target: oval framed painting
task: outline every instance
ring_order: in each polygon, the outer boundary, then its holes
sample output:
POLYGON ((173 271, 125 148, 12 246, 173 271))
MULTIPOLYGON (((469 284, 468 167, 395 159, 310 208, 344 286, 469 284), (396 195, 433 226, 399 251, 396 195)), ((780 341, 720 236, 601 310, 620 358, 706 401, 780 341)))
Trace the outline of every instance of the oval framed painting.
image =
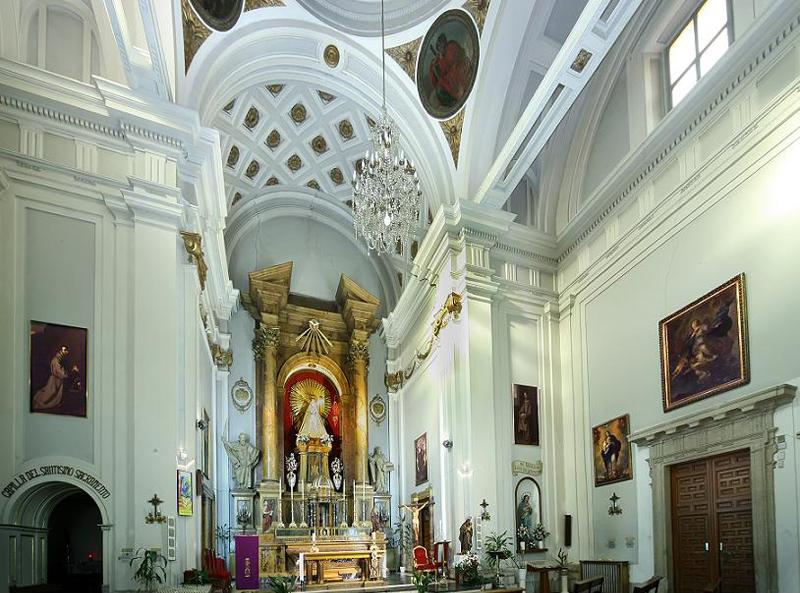
POLYGON ((474 20, 465 10, 453 9, 442 13, 434 22, 426 34, 420 49, 416 73, 417 88, 421 102, 427 113, 437 119, 445 120, 450 118, 461 109, 471 93, 477 75, 480 50, 478 30, 474 20))
POLYGON ((215 31, 228 31, 235 25, 242 13, 243 9, 244 0, 189 0, 192 7, 205 24, 215 31))

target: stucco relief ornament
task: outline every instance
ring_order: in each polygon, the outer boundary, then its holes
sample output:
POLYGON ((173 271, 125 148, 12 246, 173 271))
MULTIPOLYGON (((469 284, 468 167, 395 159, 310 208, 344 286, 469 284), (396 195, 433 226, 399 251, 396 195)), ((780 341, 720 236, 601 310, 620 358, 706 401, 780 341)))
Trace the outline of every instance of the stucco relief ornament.
POLYGON ((231 396, 234 407, 240 412, 244 413, 252 406, 253 400, 253 391, 245 379, 243 377, 234 383, 231 393, 231 396))
POLYGON ((351 341, 348 357, 351 363, 357 361, 362 360, 369 364, 368 344, 363 341, 355 339, 351 341))
POLYGON ((369 406, 370 416, 377 425, 380 425, 386 416, 386 405, 383 399, 377 393, 370 401, 369 406))
POLYGON ((255 332, 255 336, 252 343, 253 352, 256 360, 262 360, 267 349, 268 348, 277 348, 279 343, 280 331, 280 327, 268 327, 263 325, 256 328, 255 332))

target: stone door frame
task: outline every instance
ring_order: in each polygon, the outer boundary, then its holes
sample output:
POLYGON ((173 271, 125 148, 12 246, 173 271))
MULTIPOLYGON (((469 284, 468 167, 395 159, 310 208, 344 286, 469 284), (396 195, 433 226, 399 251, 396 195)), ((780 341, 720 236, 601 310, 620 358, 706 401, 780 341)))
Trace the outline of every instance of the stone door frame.
POLYGON ((776 451, 775 440, 774 412, 777 407, 792 402, 797 387, 784 384, 757 392, 724 404, 638 431, 631 435, 630 440, 640 447, 648 447, 652 491, 655 574, 663 576, 670 592, 673 572, 670 466, 681 463, 744 449, 750 451, 750 462, 754 561, 756 590, 761 593, 777 593, 777 569, 774 482, 774 455, 776 451))

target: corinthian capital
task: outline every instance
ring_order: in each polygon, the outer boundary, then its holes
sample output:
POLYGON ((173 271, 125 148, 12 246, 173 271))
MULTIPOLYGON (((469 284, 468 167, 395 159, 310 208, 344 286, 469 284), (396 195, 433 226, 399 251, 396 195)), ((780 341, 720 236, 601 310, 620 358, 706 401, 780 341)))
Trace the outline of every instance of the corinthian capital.
POLYGON ((253 351, 255 358, 259 360, 263 359, 268 348, 276 349, 279 343, 280 331, 280 327, 270 327, 259 325, 255 331, 255 336, 252 343, 253 351))
POLYGON ((352 363, 359 361, 364 361, 365 365, 369 363, 368 343, 365 341, 354 339, 350 343, 350 347, 348 355, 348 360, 352 363))

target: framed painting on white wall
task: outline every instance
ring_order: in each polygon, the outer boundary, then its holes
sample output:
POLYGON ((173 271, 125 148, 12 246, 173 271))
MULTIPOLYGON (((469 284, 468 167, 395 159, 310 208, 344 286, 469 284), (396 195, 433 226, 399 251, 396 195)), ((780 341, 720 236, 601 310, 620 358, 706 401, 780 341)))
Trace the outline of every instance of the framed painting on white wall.
POLYGON ((88 330, 83 328, 30 320, 30 412, 82 417, 87 417, 87 342, 88 330))
POLYGON ((538 392, 537 387, 533 386, 513 384, 513 417, 514 443, 518 445, 539 445, 538 398, 538 392))
POLYGON ((424 433, 415 439, 415 467, 416 485, 418 486, 428 481, 428 460, 427 437, 427 433, 424 433))
POLYGON ((629 480, 633 478, 631 449, 628 436, 630 431, 630 420, 628 414, 610 420, 593 428, 592 433, 595 486, 600 486, 612 483, 629 480))

